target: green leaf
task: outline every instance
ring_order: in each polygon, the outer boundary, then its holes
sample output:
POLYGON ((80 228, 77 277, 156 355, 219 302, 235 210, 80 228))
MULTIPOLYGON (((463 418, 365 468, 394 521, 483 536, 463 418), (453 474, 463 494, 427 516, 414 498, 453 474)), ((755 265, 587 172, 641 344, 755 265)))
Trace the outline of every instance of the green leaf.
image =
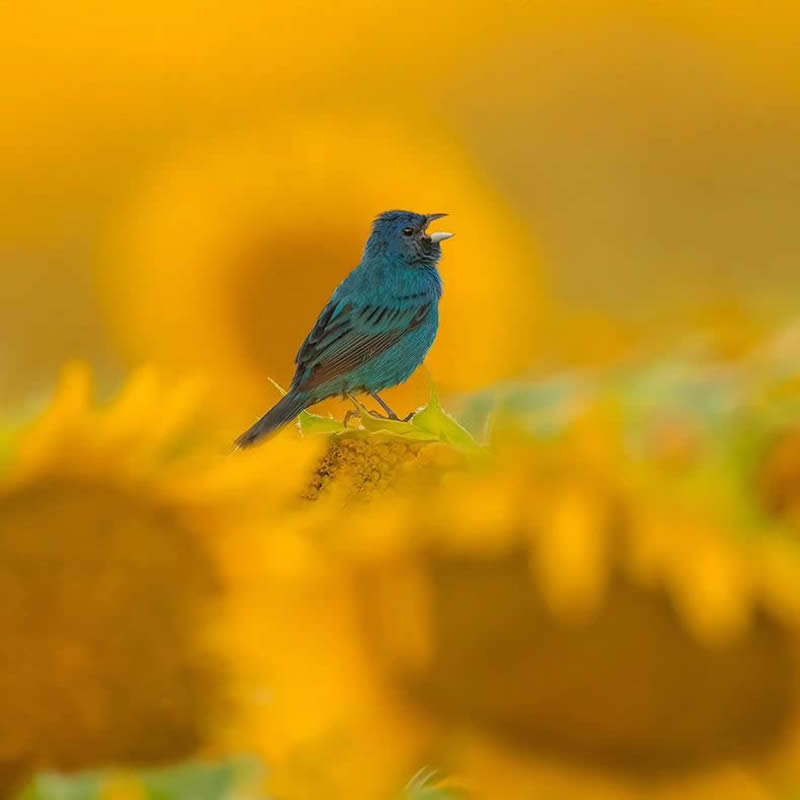
POLYGON ((233 800, 233 798, 256 797, 254 788, 262 776, 262 766, 256 758, 239 757, 220 762, 192 762, 164 768, 133 770, 129 772, 113 771, 89 771, 70 775, 48 772, 38 774, 18 796, 16 800, 100 800, 107 785, 113 786, 122 778, 129 777, 140 785, 150 800, 233 800), (243 794, 242 789, 254 789, 252 793, 243 794))
POLYGON ((99 800, 104 779, 102 773, 93 771, 67 776, 59 773, 49 772, 40 773, 29 783, 17 797, 17 800, 99 800))
POLYGON ((558 434, 570 421, 581 408, 585 397, 592 389, 592 376, 571 372, 530 382, 511 381, 460 398, 458 418, 466 429, 478 435, 485 434, 487 427, 497 419, 513 419, 535 436, 548 439, 558 434))
POLYGON ((151 800, 225 800, 233 797, 234 793, 243 783, 252 781, 262 772, 256 759, 239 758, 219 763, 190 763, 167 769, 158 769, 142 771, 138 776, 142 784, 146 789, 151 800))
POLYGON ((433 388, 429 404, 415 414, 410 423, 417 431, 431 435, 435 441, 444 442, 458 449, 466 451, 473 451, 480 448, 468 431, 451 416, 445 412, 440 404, 437 392, 433 388))
POLYGON ((304 411, 297 417, 301 430, 304 435, 324 435, 337 434, 351 429, 348 428, 340 421, 328 416, 318 415, 304 411))
MULTIPOLYGON (((364 410, 359 415, 362 429, 368 433, 377 434, 385 434, 415 441, 432 442, 442 442, 464 451, 474 451, 480 449, 470 433, 442 408, 436 392, 432 390, 430 402, 418 411, 410 421, 393 420, 373 415, 364 410)), ((335 435, 355 430, 332 417, 317 415, 304 411, 298 417, 303 435, 335 435)))
POLYGON ((440 773, 434 769, 427 767, 420 770, 408 783, 400 796, 399 800, 467 800, 467 793, 462 789, 452 786, 446 786, 442 781, 440 773))
POLYGON ((361 415, 361 424, 365 431, 372 433, 387 433, 396 436, 415 440, 428 441, 437 441, 437 437, 423 430, 418 429, 411 421, 407 422, 388 419, 367 414, 361 415))

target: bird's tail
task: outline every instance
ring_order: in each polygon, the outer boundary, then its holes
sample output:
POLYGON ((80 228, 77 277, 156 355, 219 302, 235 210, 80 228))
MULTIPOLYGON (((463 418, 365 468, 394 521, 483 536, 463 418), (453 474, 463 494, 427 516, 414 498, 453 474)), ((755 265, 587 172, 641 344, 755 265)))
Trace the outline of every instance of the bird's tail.
POLYGON ((313 402, 304 394, 291 392, 286 395, 251 427, 237 438, 235 442, 236 446, 243 449, 252 445, 272 433, 292 420, 313 402))

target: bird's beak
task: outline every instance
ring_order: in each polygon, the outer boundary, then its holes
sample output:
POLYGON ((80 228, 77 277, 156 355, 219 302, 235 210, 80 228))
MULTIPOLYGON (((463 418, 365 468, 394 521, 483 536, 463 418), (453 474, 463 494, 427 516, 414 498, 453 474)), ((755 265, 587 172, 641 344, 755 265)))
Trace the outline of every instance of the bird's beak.
MULTIPOLYGON (((455 234, 447 232, 438 232, 430 234, 431 242, 438 243, 451 237, 455 234)), ((448 215, 445 213, 436 213, 432 214, 426 215, 427 225, 436 220, 448 215)))

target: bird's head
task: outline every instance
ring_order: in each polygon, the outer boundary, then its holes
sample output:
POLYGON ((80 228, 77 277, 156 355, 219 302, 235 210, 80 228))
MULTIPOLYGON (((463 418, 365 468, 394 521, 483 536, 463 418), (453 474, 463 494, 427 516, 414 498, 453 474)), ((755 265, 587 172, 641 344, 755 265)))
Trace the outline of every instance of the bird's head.
POLYGON ((366 247, 367 257, 380 256, 411 266, 435 266, 441 257, 441 242, 454 234, 442 232, 428 233, 427 228, 430 223, 447 215, 442 213, 424 215, 406 211, 392 210, 380 214, 376 219, 366 247))

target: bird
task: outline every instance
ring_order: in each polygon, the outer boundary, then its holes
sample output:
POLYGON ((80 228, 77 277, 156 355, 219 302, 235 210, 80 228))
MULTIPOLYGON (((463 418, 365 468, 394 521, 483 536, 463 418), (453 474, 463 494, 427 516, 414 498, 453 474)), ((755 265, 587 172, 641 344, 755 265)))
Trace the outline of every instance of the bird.
POLYGON ((380 213, 374 221, 360 262, 337 288, 299 349, 295 358, 296 370, 289 390, 276 405, 235 440, 240 450, 257 443, 293 420, 307 408, 332 396, 347 396, 361 408, 354 395, 370 394, 392 420, 398 417, 379 395, 382 390, 405 382, 424 360, 436 337, 439 325, 439 307, 443 286, 438 266, 442 253, 440 243, 454 235, 447 232, 427 232, 430 223, 448 215, 443 213, 422 214, 401 210, 391 210, 380 213))

